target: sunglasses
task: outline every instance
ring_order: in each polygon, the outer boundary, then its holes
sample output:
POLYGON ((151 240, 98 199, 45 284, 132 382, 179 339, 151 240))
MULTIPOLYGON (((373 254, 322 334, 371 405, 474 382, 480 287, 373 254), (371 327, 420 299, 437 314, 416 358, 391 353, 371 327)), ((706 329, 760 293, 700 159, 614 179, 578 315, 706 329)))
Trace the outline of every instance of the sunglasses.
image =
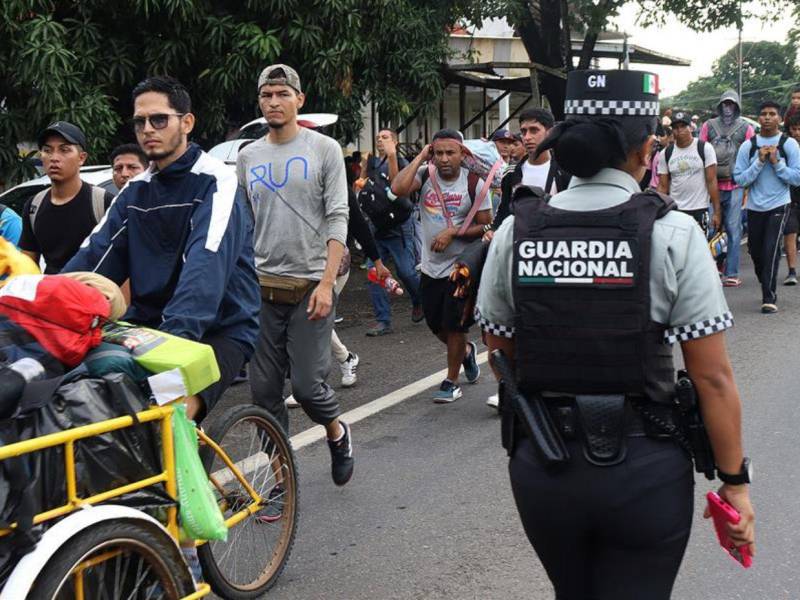
POLYGON ((136 132, 142 132, 148 122, 149 122, 153 129, 159 130, 163 129, 168 125, 169 119, 171 116, 180 117, 185 116, 186 113, 173 113, 169 114, 163 113, 165 114, 156 114, 145 117, 133 117, 132 122, 136 132))

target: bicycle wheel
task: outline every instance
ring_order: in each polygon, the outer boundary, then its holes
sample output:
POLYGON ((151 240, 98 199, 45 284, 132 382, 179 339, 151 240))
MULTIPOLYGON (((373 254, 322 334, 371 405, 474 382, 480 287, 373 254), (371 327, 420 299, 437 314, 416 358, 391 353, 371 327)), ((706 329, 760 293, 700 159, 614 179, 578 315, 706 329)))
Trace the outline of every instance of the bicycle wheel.
POLYGON ((98 524, 78 533, 59 549, 47 563, 36 580, 27 598, 38 600, 73 600, 77 598, 104 598, 140 600, 161 598, 175 600, 186 597, 195 591, 195 586, 187 565, 169 535, 154 525, 128 519, 118 519, 98 524))
MULTIPOLYGON (((227 541, 211 541, 199 547, 198 552, 204 576, 216 594, 230 600, 245 600, 259 597, 275 584, 289 557, 296 533, 298 492, 296 467, 292 450, 283 429, 265 409, 254 405, 238 406, 210 426, 208 434, 240 469, 248 482, 262 498, 262 509, 230 528, 227 541)), ((215 487, 216 494, 226 519, 249 505, 252 501, 246 490, 211 447, 202 445, 200 455, 215 487)))

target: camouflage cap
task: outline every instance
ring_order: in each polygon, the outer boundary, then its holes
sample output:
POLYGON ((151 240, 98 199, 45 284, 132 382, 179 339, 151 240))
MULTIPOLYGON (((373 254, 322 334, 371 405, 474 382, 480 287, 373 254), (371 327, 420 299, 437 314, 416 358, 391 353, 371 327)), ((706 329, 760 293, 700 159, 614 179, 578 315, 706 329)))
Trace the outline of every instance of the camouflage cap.
POLYGON ((295 89, 298 93, 302 93, 300 79, 298 73, 292 68, 283 64, 275 64, 269 66, 262 71, 258 80, 258 88, 259 92, 263 85, 287 85, 295 89))

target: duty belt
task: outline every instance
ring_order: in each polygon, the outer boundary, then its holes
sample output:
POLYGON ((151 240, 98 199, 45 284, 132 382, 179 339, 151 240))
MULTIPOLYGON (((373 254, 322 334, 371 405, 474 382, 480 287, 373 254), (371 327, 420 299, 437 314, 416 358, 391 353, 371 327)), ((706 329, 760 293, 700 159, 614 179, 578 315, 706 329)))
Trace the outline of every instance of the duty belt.
MULTIPOLYGON (((660 439, 673 439, 668 432, 677 429, 677 421, 672 407, 661 405, 639 398, 628 398, 622 395, 578 396, 573 397, 540 397, 535 400, 525 399, 526 403, 539 401, 544 405, 555 429, 564 441, 578 440, 583 442, 583 452, 587 461, 598 466, 612 466, 623 462, 626 457, 625 437, 646 437, 660 439)), ((517 419, 514 426, 515 435, 521 437, 530 435, 523 424, 517 419)))
MULTIPOLYGON (((622 418, 625 437, 647 437, 668 438, 669 436, 642 415, 642 409, 658 418, 670 426, 676 426, 673 408, 640 399, 623 398, 622 418)), ((576 397, 544 397, 544 401, 556 427, 566 440, 581 439, 584 433, 583 424, 579 418, 576 397)), ((604 398, 600 397, 586 397, 590 402, 597 398, 604 398)))

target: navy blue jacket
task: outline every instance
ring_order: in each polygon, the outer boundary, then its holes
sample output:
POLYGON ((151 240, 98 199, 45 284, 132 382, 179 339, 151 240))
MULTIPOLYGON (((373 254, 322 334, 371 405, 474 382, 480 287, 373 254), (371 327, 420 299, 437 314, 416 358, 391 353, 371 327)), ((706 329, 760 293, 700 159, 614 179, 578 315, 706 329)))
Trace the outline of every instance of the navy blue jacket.
POLYGON ((128 182, 109 208, 104 218, 65 267, 62 272, 94 271, 120 284, 130 278, 131 305, 124 319, 196 341, 205 337, 220 335, 239 343, 248 357, 253 353, 259 329, 260 292, 254 264, 252 211, 232 169, 205 153, 193 143, 184 154, 161 172, 146 171, 128 182))

